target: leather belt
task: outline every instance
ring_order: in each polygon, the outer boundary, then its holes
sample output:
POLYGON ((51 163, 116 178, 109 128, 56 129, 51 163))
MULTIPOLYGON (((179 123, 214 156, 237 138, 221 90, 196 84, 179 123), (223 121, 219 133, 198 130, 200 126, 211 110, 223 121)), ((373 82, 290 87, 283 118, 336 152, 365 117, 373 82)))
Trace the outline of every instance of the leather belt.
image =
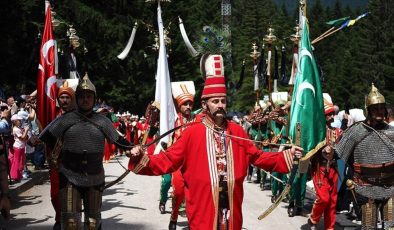
POLYGON ((63 151, 62 163, 64 167, 71 170, 75 172, 91 175, 99 174, 103 170, 102 161, 103 154, 101 153, 75 153, 68 151, 63 151))
POLYGON ((394 162, 389 162, 391 163, 385 163, 377 165, 375 164, 364 164, 354 163, 354 167, 355 177, 357 177, 363 181, 365 185, 365 183, 369 184, 383 186, 381 185, 386 185, 390 186, 394 185, 394 162))

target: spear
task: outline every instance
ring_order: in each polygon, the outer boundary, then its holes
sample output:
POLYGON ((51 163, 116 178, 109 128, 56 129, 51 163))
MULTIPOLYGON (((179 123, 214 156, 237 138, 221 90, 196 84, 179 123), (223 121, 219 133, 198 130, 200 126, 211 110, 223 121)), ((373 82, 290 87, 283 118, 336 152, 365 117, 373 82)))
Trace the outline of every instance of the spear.
POLYGON ((259 98, 259 77, 258 64, 257 60, 260 56, 260 52, 256 51, 258 50, 258 47, 256 43, 252 43, 252 51, 250 55, 251 58, 252 56, 253 61, 253 65, 254 83, 254 90, 256 93, 256 100, 258 104, 259 98))
POLYGON ((312 41, 312 45, 313 44, 318 41, 324 37, 329 33, 335 29, 337 27, 341 25, 345 22, 351 17, 347 16, 348 17, 345 17, 329 21, 330 22, 326 22, 326 24, 333 26, 322 34, 320 35, 312 41))
MULTIPOLYGON (((357 21, 366 16, 370 13, 368 12, 367 12, 360 15, 355 19, 350 20, 348 19, 343 18, 339 19, 338 23, 339 25, 341 21, 344 21, 340 27, 336 29, 326 33, 323 35, 321 35, 317 38, 313 40, 311 44, 314 44, 333 34, 346 27, 349 27, 355 24, 357 21), (342 19, 344 20, 341 20, 342 19)), ((334 21, 329 21, 336 23, 337 20, 332 20, 334 21)))
POLYGON ((269 27, 268 29, 268 33, 264 38, 263 40, 266 42, 268 49, 268 59, 267 68, 268 82, 269 100, 271 103, 272 101, 272 94, 271 96, 272 90, 272 82, 271 65, 272 47, 273 42, 277 41, 276 40, 276 36, 273 34, 274 30, 273 28, 269 27))

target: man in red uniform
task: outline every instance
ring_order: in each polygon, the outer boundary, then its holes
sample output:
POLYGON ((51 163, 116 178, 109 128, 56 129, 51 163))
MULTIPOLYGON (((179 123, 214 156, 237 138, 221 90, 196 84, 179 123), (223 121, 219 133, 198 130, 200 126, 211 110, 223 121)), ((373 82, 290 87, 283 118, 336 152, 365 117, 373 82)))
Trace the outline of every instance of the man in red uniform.
POLYGON ((160 175, 180 169, 185 183, 186 210, 190 229, 197 230, 216 230, 221 229, 240 230, 242 226, 242 216, 243 184, 249 163, 269 171, 275 171, 283 173, 288 173, 292 165, 294 155, 300 156, 302 149, 295 146, 288 150, 276 153, 259 151, 250 140, 241 126, 225 119, 226 111, 226 91, 222 57, 218 55, 210 55, 205 63, 206 75, 205 87, 202 93, 202 107, 206 115, 202 119, 202 121, 188 127, 171 147, 159 154, 149 156, 138 146, 132 149, 129 164, 129 169, 138 174, 151 175, 160 175))
POLYGON ((317 224, 324 213, 325 230, 333 230, 335 226, 336 216, 336 206, 338 190, 337 191, 338 177, 338 173, 336 161, 336 155, 334 158, 334 144, 341 133, 341 129, 331 127, 331 123, 334 122, 334 117, 335 113, 333 104, 331 98, 328 94, 323 94, 324 98, 324 105, 326 120, 326 145, 311 158, 312 166, 312 174, 314 186, 316 193, 316 197, 308 223, 312 230, 316 229, 317 224))
MULTIPOLYGON (((195 117, 192 113, 193 105, 194 101, 195 89, 193 81, 186 81, 182 82, 171 82, 172 92, 173 96, 176 102, 177 108, 177 118, 174 127, 179 127, 191 122, 195 122, 195 117)), ((183 201, 185 196, 184 191, 185 184, 182 175, 182 173, 179 168, 178 170, 172 173, 171 182, 173 188, 172 201, 172 209, 169 227, 169 230, 175 230, 176 226, 180 207, 183 201)), ((172 144, 174 144, 178 139, 187 127, 188 126, 184 126, 174 132, 172 139, 172 144)))
MULTIPOLYGON (((60 229, 60 216, 61 210, 59 194, 59 176, 57 168, 58 165, 50 164, 48 165, 50 166, 49 170, 50 178, 50 189, 51 201, 53 206, 55 210, 55 224, 53 229, 60 229)), ((74 96, 75 92, 69 85, 67 79, 59 89, 57 98, 60 109, 58 115, 58 117, 74 109, 75 109, 75 100, 74 96)), ((49 163, 52 157, 49 155, 51 150, 47 149, 47 157, 49 163)))

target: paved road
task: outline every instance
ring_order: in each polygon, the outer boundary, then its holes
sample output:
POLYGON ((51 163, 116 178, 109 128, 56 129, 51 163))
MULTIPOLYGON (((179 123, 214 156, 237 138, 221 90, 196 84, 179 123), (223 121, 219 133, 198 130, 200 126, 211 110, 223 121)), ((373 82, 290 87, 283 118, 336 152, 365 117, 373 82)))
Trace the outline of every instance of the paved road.
MULTIPOLYGON (((160 214, 158 208, 160 177, 137 176, 131 172, 122 182, 106 190, 104 194, 102 212, 103 220, 103 229, 119 230, 123 229, 154 230, 168 229, 168 224, 170 216, 169 212, 165 214, 160 214)), ((13 204, 12 215, 12 220, 5 224, 6 229, 51 229, 54 222, 54 212, 50 203, 49 190, 49 183, 46 179, 43 184, 39 184, 19 195, 18 200, 13 204)), ((265 219, 261 221, 257 220, 257 216, 271 204, 270 199, 270 193, 267 191, 260 191, 258 185, 245 182, 245 196, 243 209, 244 217, 243 229, 251 230, 278 229, 307 229, 305 224, 308 218, 300 216, 289 218, 286 212, 286 203, 282 203, 281 207, 279 207, 265 219)), ((123 170, 113 158, 110 163, 105 165, 107 177, 107 181, 113 180, 116 176, 121 174, 123 170)), ((181 216, 178 221, 178 229, 187 229, 187 219, 181 216)), ((123 158, 121 161, 123 165, 127 166, 127 159, 123 158)), ((167 210, 170 210, 170 200, 167 204, 167 210)))

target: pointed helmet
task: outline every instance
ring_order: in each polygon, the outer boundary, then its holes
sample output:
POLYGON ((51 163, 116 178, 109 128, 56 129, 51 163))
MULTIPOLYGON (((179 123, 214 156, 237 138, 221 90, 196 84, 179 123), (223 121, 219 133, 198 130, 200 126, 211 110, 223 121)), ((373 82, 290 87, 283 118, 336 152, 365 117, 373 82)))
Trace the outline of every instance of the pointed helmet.
POLYGON ((372 82, 372 85, 371 90, 366 99, 366 107, 368 107, 372 105, 379 104, 385 104, 385 99, 384 97, 378 90, 374 85, 372 82))
POLYGON ((96 89, 92 82, 90 80, 86 71, 84 78, 80 80, 80 82, 77 87, 76 92, 76 93, 80 91, 87 90, 94 92, 95 96, 96 94, 96 89))

